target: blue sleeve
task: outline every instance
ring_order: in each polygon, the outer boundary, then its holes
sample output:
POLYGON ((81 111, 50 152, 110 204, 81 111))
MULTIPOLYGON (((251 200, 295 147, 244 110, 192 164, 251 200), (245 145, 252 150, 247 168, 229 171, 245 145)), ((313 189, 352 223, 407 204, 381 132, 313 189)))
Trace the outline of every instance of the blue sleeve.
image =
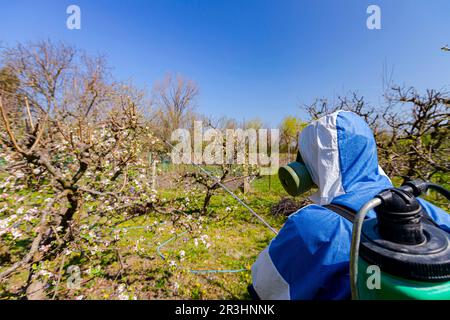
POLYGON ((289 285, 290 296, 292 300, 305 300, 318 299, 322 300, 345 299, 350 296, 349 279, 349 259, 351 231, 351 223, 332 212, 320 206, 313 205, 304 208, 289 218, 277 237, 272 242, 269 248, 270 257, 279 273, 289 285))
POLYGON ((449 233, 450 233, 450 214, 426 201, 420 198, 417 198, 420 203, 422 206, 436 223, 445 231, 449 233))

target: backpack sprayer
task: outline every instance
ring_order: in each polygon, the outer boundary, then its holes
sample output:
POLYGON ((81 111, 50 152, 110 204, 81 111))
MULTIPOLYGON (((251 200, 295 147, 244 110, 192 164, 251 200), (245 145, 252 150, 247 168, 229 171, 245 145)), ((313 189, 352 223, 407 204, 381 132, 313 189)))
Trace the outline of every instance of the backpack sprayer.
MULTIPOLYGON (((414 299, 418 300, 433 299, 437 300, 450 299, 450 235, 441 229, 422 207, 416 198, 430 189, 437 191, 450 200, 450 191, 438 185, 422 181, 409 181, 399 188, 394 188, 382 191, 363 206, 353 219, 353 229, 350 256, 350 282, 353 299, 370 300, 397 299, 414 299), (373 270, 373 266, 377 266, 380 273, 380 282, 378 287, 370 289, 367 283, 371 274, 365 271, 373 270), (374 208, 377 218, 365 220, 367 213, 374 208), (359 274, 357 270, 365 270, 359 274)), ((292 196, 297 196, 310 190, 314 185, 310 175, 299 154, 296 161, 279 169, 279 178, 285 190, 292 196)))

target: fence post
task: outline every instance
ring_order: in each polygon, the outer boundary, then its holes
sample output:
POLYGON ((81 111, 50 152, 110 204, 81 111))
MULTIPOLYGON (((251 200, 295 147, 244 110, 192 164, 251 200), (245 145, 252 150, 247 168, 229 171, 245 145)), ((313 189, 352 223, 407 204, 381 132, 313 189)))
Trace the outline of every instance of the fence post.
POLYGON ((155 190, 156 190, 156 173, 157 175, 156 166, 156 159, 154 159, 152 163, 152 189, 155 190))

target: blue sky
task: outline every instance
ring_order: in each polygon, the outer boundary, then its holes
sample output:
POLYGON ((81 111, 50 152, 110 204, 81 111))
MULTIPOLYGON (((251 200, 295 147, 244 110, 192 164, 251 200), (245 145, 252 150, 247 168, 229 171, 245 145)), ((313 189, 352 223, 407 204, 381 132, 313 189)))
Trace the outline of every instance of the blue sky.
POLYGON ((86 0, 0 0, 0 40, 4 46, 24 41, 43 39, 63 40, 93 54, 105 54, 116 78, 132 81, 139 86, 150 90, 156 80, 161 79, 169 72, 175 74, 179 73, 197 82, 200 87, 198 109, 203 113, 216 116, 229 116, 241 120, 258 117, 275 126, 286 115, 306 116, 299 108, 299 104, 311 102, 316 97, 332 97, 356 90, 374 104, 381 103, 383 64, 393 69, 396 82, 421 88, 450 88, 450 52, 441 52, 440 47, 450 42, 450 0, 422 0, 373 1, 357 0, 330 1, 272 0, 130 0, 126 1, 86 0), (366 25, 366 10, 369 4, 380 5, 382 13, 382 30, 367 30, 366 25), (82 30, 68 30, 65 26, 67 16, 66 9, 69 4, 79 5, 82 12, 82 30))

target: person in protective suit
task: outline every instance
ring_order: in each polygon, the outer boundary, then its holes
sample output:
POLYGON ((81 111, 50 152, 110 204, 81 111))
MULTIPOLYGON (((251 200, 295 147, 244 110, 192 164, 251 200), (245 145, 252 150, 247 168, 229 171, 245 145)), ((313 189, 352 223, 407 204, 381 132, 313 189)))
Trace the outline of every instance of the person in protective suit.
MULTIPOLYGON (((384 189, 393 187, 391 182, 378 164, 376 143, 372 132, 364 120, 352 112, 339 111, 313 122, 302 131, 299 140, 299 153, 319 191, 310 198, 315 204, 306 206, 290 216, 280 232, 260 255, 252 267, 252 284, 249 289, 254 298, 266 300, 328 300, 349 299, 351 295, 349 276, 349 264, 352 223, 336 213, 324 207, 324 205, 334 204, 356 212, 368 201, 384 189)), ((418 200, 428 214, 445 232, 450 232, 450 215, 419 197, 418 200)), ((368 218, 375 217, 375 212, 369 212, 368 218)))

